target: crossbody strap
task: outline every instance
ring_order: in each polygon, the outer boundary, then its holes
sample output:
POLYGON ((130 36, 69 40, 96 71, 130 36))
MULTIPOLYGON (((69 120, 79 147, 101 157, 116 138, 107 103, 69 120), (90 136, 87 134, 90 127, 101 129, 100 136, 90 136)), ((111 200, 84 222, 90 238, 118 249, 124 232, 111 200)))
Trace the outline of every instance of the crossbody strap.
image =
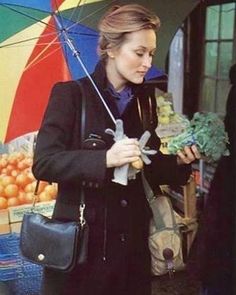
MULTIPOLYGON (((85 129, 86 111, 86 102, 84 90, 82 83, 80 81, 76 81, 80 88, 81 92, 81 116, 80 140, 80 144, 82 147, 82 144, 85 138, 85 129)), ((80 224, 83 225, 85 224, 84 214, 85 206, 85 195, 84 190, 82 184, 81 186, 81 192, 80 201, 79 212, 80 224)))
MULTIPOLYGON (((86 103, 84 89, 81 82, 80 81, 76 81, 80 88, 81 92, 81 113, 80 139, 80 143, 82 144, 84 140, 85 136, 85 130, 86 110, 86 103)), ((79 207, 79 220, 81 225, 85 224, 84 214, 85 206, 85 196, 83 187, 81 185, 81 195, 79 207)), ((37 200, 39 184, 40 184, 40 180, 37 180, 34 192, 34 197, 32 205, 31 211, 34 211, 36 202, 37 200)))

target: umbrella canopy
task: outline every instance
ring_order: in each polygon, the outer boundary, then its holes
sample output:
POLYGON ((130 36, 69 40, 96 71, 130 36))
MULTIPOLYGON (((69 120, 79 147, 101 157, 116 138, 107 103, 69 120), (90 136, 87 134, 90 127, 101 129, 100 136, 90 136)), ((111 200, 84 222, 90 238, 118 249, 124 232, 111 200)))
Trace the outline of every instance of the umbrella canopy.
MULTIPOLYGON (((29 1, 21 0, 0 0, 0 97, 0 142, 8 142, 24 134, 38 130, 48 99, 51 88, 54 82, 79 78, 85 74, 67 43, 64 32, 73 42, 75 49, 79 51, 81 59, 89 72, 92 72, 98 60, 96 51, 98 35, 95 29, 99 18, 111 4, 127 3, 132 1, 85 0, 33 0, 29 1)), ((147 77, 151 78, 163 75, 165 71, 152 68, 147 77)), ((158 10, 155 1, 135 1, 141 4, 148 4, 151 9, 158 10)), ((198 0, 181 0, 180 2, 191 2, 191 8, 198 0)), ((176 10, 176 7, 171 9, 176 10)))
POLYGON ((73 3, 77 5, 78 1, 62 1, 58 7, 54 7, 50 5, 50 1, 28 1, 32 7, 26 7, 22 0, 17 1, 0 1, 0 26, 2 29, 0 35, 0 51, 1 75, 0 102, 1 106, 0 115, 0 140, 6 142, 18 136, 38 129, 46 106, 50 90, 52 86, 56 81, 60 81, 77 78, 83 75, 81 70, 71 51, 67 46, 60 31, 65 28, 69 28, 68 35, 76 41, 76 47, 81 51, 81 57, 84 61, 89 71, 93 70, 98 58, 96 54, 96 46, 98 37, 96 31, 80 24, 75 26, 75 22, 62 16, 61 11, 70 9, 73 3), (55 22, 58 17, 58 23, 55 22), (52 14, 57 11, 57 14, 52 14))

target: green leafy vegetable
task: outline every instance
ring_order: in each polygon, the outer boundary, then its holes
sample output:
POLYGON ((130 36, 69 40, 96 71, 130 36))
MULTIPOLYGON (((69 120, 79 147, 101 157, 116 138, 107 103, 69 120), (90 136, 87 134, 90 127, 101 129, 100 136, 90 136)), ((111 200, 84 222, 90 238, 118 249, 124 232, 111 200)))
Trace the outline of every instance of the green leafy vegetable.
POLYGON ((168 144, 168 150, 170 154, 175 154, 185 146, 196 145, 200 153, 204 156, 206 161, 211 162, 216 162, 223 155, 225 156, 230 154, 227 148, 228 139, 228 135, 225 131, 224 124, 217 114, 209 112, 210 113, 203 113, 197 112, 192 119, 184 132, 172 138, 168 144))

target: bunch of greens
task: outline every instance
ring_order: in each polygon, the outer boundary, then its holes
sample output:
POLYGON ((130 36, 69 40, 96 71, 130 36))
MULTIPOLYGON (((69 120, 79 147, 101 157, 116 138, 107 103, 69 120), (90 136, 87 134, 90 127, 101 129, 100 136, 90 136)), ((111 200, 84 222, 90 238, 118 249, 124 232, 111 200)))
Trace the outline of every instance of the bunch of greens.
POLYGON ((223 155, 229 155, 229 151, 227 150, 228 136, 225 131, 224 124, 217 114, 209 112, 210 113, 202 113, 196 112, 192 119, 184 132, 172 138, 168 144, 168 150, 170 154, 175 154, 185 146, 189 146, 195 144, 200 152, 204 157, 206 161, 211 162, 216 162, 223 155))

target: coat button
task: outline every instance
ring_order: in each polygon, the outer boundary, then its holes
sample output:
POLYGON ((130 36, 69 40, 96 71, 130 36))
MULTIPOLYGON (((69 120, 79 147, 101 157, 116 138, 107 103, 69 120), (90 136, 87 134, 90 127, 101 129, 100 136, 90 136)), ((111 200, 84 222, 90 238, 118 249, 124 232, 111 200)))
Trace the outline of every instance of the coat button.
POLYGON ((123 233, 121 234, 120 235, 120 240, 121 242, 125 242, 126 240, 125 234, 123 233))
POLYGON ((121 206, 123 207, 127 207, 128 203, 127 200, 123 199, 120 201, 121 206))

